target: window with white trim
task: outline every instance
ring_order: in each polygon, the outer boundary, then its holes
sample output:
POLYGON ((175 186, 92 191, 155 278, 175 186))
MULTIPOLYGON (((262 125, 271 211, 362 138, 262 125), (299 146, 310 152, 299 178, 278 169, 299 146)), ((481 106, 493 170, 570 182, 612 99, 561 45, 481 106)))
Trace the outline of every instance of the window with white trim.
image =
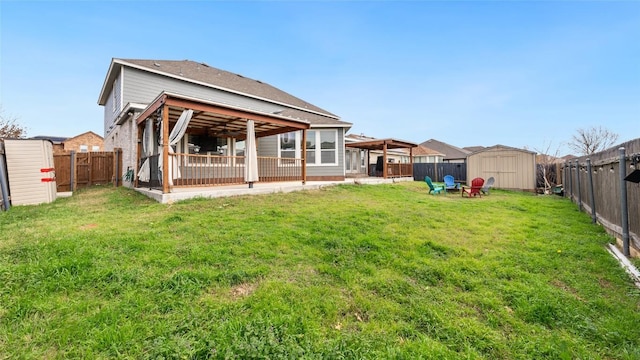
MULTIPOLYGON (((316 166, 338 165, 338 151, 337 147, 338 141, 338 131, 333 129, 331 130, 308 130, 306 136, 306 159, 307 165, 316 166)), ((278 141, 279 145, 279 158, 301 158, 301 132, 297 131, 279 135, 278 141)))

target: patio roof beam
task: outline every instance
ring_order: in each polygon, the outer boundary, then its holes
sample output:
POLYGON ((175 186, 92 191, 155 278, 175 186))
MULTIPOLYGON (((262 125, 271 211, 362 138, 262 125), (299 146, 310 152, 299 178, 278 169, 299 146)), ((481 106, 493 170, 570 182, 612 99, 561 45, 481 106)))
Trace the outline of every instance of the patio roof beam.
POLYGON ((171 106, 175 106, 196 111, 210 112, 211 113, 234 117, 247 119, 251 119, 255 121, 281 125, 298 129, 308 129, 310 125, 306 123, 290 120, 278 118, 256 113, 209 104, 201 103, 182 99, 168 98, 166 100, 167 105, 171 106))

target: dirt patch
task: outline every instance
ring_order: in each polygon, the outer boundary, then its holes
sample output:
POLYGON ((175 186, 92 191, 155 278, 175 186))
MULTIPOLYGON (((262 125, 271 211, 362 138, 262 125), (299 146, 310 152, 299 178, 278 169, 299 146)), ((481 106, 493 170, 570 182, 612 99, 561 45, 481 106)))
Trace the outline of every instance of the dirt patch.
POLYGON ((80 227, 81 230, 85 230, 97 228, 98 226, 97 224, 91 223, 93 224, 88 224, 81 226, 80 227))
POLYGON ((244 283, 233 287, 230 292, 233 299, 243 298, 250 295, 256 290, 257 286, 257 284, 249 283, 244 283))

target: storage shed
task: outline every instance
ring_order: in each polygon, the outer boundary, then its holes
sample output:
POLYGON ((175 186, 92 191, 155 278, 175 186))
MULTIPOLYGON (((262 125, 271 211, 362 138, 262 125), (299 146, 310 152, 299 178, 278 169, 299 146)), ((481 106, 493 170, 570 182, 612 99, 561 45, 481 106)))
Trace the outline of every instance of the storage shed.
POLYGON ((469 183, 473 178, 480 177, 486 180, 491 177, 495 178, 494 188, 530 191, 535 191, 536 185, 536 166, 535 159, 536 153, 527 150, 500 145, 495 145, 472 153, 467 156, 467 179, 469 183))
POLYGON ((53 145, 51 141, 45 140, 22 140, 24 139, 13 140, 5 139, 4 144, 11 205, 30 205, 53 202, 56 198, 56 189, 55 172, 53 156, 53 145))

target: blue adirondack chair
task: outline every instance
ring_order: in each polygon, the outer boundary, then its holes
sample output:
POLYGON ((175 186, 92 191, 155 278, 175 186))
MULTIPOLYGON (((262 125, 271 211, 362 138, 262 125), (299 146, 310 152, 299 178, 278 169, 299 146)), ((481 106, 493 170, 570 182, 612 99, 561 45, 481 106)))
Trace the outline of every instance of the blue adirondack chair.
POLYGON ((429 176, 425 176, 425 181, 429 187, 430 190, 429 191, 430 194, 439 194, 443 191, 445 190, 444 186, 435 186, 432 182, 431 178, 429 176))
POLYGON ((453 190, 457 191, 460 187, 460 183, 455 183, 454 178, 453 176, 449 175, 445 175, 444 177, 444 181, 446 190, 453 190))

